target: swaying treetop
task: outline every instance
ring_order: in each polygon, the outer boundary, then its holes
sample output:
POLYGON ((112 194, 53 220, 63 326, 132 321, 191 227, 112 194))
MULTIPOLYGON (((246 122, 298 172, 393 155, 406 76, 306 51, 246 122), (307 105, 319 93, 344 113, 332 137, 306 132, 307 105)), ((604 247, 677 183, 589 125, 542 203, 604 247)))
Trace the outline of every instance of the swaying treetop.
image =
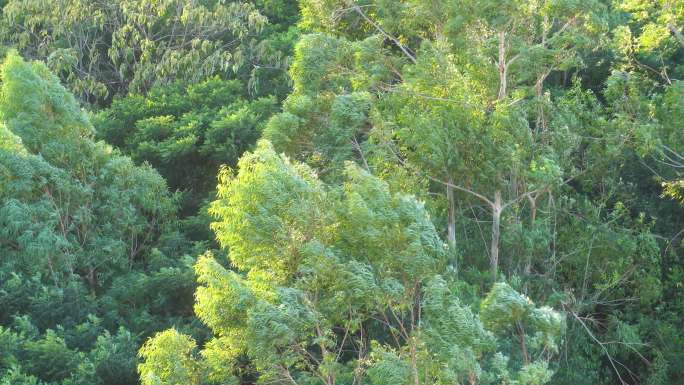
POLYGON ((59 286, 75 275, 80 276, 95 293, 118 270, 126 270, 146 260, 152 246, 163 236, 171 236, 169 221, 175 217, 176 203, 168 193, 164 180, 149 166, 135 166, 130 159, 118 154, 102 142, 94 142, 92 126, 74 98, 41 63, 25 61, 15 54, 9 54, 1 68, 2 88, 0 99, 0 118, 3 122, 0 156, 0 175, 3 179, 0 189, 0 220, 3 224, 0 237, 0 249, 11 261, 24 266, 19 271, 30 271, 40 266, 39 272, 59 286))
POLYGON ((474 381, 493 384, 499 375, 528 384, 544 384, 551 375, 547 364, 562 328, 545 326, 541 314, 547 312, 550 324, 561 323, 561 316, 549 309, 537 309, 527 300, 522 316, 514 307, 516 291, 502 283, 488 296, 482 312, 489 315, 495 308, 502 327, 489 329, 469 306, 461 302, 446 264, 446 246, 439 238, 422 203, 412 197, 391 191, 388 185, 351 162, 346 165, 342 185, 322 183, 312 168, 276 153, 269 142, 260 141, 255 151, 242 156, 236 174, 225 168, 221 174, 217 198, 210 210, 217 220, 212 226, 221 245, 230 250, 230 261, 237 271, 228 270, 209 254, 201 257, 195 267, 201 285, 196 291, 196 315, 214 331, 214 339, 207 343, 198 358, 194 353, 174 353, 160 341, 169 337, 169 331, 151 340, 142 351, 147 361, 139 367, 146 385, 154 384, 153 378, 175 378, 198 366, 205 368, 188 381, 235 381, 235 375, 255 375, 258 383, 334 383, 410 384, 474 381), (523 325, 531 333, 515 332, 522 345, 524 360, 509 366, 503 353, 496 353, 499 338, 505 340, 515 325, 523 325), (177 362, 192 362, 172 369, 167 356, 184 354, 177 362), (247 356, 255 371, 240 366, 241 358, 247 356), (529 356, 525 341, 537 341, 530 348, 529 356))
MULTIPOLYGON (((104 102, 127 91, 145 91, 155 84, 176 80, 195 82, 214 74, 234 74, 246 63, 261 64, 282 55, 274 44, 262 47, 258 37, 269 20, 250 2, 212 0, 196 2, 173 0, 156 1, 144 0, 104 1, 60 0, 56 2, 37 0, 13 0, 5 2, 0 23, 0 36, 5 44, 12 46, 29 58, 45 60, 50 68, 61 77, 74 93, 88 102, 104 102)), ((285 18, 292 10, 285 7, 285 18)))

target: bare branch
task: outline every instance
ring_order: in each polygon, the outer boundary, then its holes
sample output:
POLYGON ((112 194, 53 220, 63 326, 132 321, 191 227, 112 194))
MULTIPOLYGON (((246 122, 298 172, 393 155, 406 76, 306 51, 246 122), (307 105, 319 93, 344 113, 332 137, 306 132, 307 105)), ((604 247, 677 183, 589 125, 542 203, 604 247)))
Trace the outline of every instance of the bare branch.
POLYGON ((681 44, 684 46, 684 36, 676 27, 672 22, 668 22, 667 26, 680 43, 681 44))
MULTIPOLYGON (((617 376, 620 381, 621 385, 628 385, 622 378, 618 369, 615 364, 617 361, 614 360, 605 346, 605 344, 598 340, 585 323, 576 313, 570 310, 568 306, 564 306, 569 313, 577 320, 591 338, 593 340, 600 346, 604 353, 607 357, 617 376)), ((618 362, 621 366, 625 367, 625 366, 618 362)))
POLYGON ((364 20, 370 24, 379 32, 388 39, 392 41, 409 59, 414 65, 417 62, 414 56, 407 47, 406 47, 396 38, 388 33, 376 22, 369 17, 365 13, 360 6, 350 1, 350 9, 354 11, 361 16, 364 20))

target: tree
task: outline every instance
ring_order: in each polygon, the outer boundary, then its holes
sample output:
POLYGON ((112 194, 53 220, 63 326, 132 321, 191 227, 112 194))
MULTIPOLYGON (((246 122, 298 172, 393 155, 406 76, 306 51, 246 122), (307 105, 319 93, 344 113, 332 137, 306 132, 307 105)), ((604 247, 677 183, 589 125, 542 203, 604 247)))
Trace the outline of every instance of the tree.
POLYGON ((684 381, 677 364, 684 359, 681 289, 684 285, 683 251, 684 57, 682 6, 676 1, 469 0, 447 1, 296 1, 0 0, 0 56, 8 56, 0 75, 0 384, 59 385, 212 384, 447 384, 662 385, 684 381), (10 48, 46 64, 22 61, 10 48))
POLYGON ((179 334, 174 328, 156 335, 154 339, 148 341, 140 350, 140 356, 146 361, 139 365, 139 369, 143 385, 157 385, 161 384, 176 385, 193 385, 200 384, 200 368, 193 356, 196 346, 195 342, 189 337, 179 334))
MULTIPOLYGON (((351 163, 345 167, 345 182, 339 187, 322 183, 308 166, 277 155, 268 142, 261 141, 254 152, 245 154, 240 160, 237 175, 224 168, 220 178, 219 199, 212 204, 211 212, 219 219, 212 226, 221 245, 230 249, 230 261, 237 271, 229 271, 210 255, 201 256, 195 267, 201 285, 197 291, 196 313, 216 334, 201 352, 211 381, 226 381, 241 373, 243 356, 252 365, 259 382, 292 383, 319 382, 329 384, 369 381, 380 384, 398 383, 392 380, 414 384, 450 381, 494 382, 496 370, 511 372, 511 378, 527 378, 527 366, 517 373, 518 364, 509 368, 502 353, 495 354, 495 338, 468 306, 460 302, 452 288, 455 283, 445 270, 446 248, 439 238, 422 204, 408 196, 390 191, 388 185, 351 163)), ((548 314, 535 324, 521 319, 516 321, 536 330, 551 344, 561 334, 561 315, 549 309, 535 310, 530 300, 525 300, 526 310, 548 314)), ((493 292, 482 312, 511 300, 493 292)), ((552 354, 544 342, 547 355, 533 365, 545 368, 552 354)), ((526 383, 547 383, 550 372, 545 372, 526 383)), ((146 346, 161 346, 164 333, 149 341, 146 346)), ((164 347, 166 354, 172 354, 172 348, 164 347)), ((140 372, 148 376, 145 365, 140 372)))
MULTIPOLYGON (((153 87, 147 95, 133 94, 114 100, 111 107, 96 114, 93 121, 100 137, 130 156, 137 163, 149 163, 164 177, 172 191, 180 191, 185 194, 182 204, 182 216, 196 215, 203 201, 212 197, 216 182, 216 175, 221 164, 235 165, 240 155, 255 143, 267 118, 276 110, 277 101, 272 96, 250 100, 243 84, 237 80, 221 80, 216 76, 188 86, 178 83, 153 87)), ((208 225, 206 229, 186 229, 186 233, 196 240, 208 239, 208 225)))
MULTIPOLYGON (((448 214, 446 235, 452 249, 456 249, 457 193, 466 200, 480 200, 491 214, 492 227, 488 253, 494 281, 498 272, 501 216, 505 208, 515 206, 518 212, 524 200, 531 205, 531 225, 536 219, 538 199, 571 175, 564 175, 556 149, 569 138, 549 131, 548 98, 543 91, 546 80, 555 71, 566 71, 578 65, 580 50, 588 46, 591 34, 602 27, 599 19, 601 7, 596 3, 576 4, 535 2, 428 4, 402 4, 391 9, 380 3, 365 7, 350 1, 334 2, 305 2, 302 24, 314 30, 330 34, 305 36, 297 47, 291 73, 295 84, 294 91, 285 104, 285 112, 270 122, 265 134, 277 147, 297 156, 313 154, 305 159, 323 172, 339 158, 366 161, 364 152, 383 150, 378 163, 369 165, 382 174, 389 158, 444 189, 448 214), (343 98, 349 100, 342 111, 356 120, 342 120, 344 131, 337 125, 337 101, 343 98), (371 151, 363 143, 369 136, 376 149, 371 151)), ((521 223, 520 214, 514 214, 514 222, 521 223)))
MULTIPOLYGON (((5 369, 11 369, 10 362, 17 365, 6 381, 20 381, 19 373, 26 373, 46 382, 70 384, 97 384, 105 375, 98 372, 102 365, 114 364, 115 358, 89 357, 86 353, 104 348, 105 341, 97 342, 97 336, 106 332, 103 324, 115 331, 120 325, 132 326, 136 332, 146 332, 154 321, 166 327, 159 314, 171 320, 181 310, 182 294, 173 302, 178 309, 153 310, 150 305, 154 283, 174 279, 176 289, 188 282, 192 291, 192 278, 171 269, 181 270, 184 263, 173 259, 189 247, 176 230, 177 203, 161 176, 148 165, 138 166, 102 142, 95 142, 93 126, 74 98, 41 63, 25 61, 15 54, 10 54, 1 66, 2 86, 0 100, 0 240, 0 282, 0 301, 4 310, 0 322, 15 329, 20 319, 27 332, 15 355, 0 365, 5 369), (130 285, 134 274, 141 274, 138 296, 144 297, 138 304, 132 296, 117 304, 111 304, 116 287, 130 285), (126 303, 140 308, 125 314, 126 303)), ((121 384, 134 380, 124 372, 118 375, 121 384)), ((155 301, 167 301, 165 292, 155 292, 155 301)), ((135 360, 134 349, 126 352, 135 360)), ((105 348, 115 351, 115 342, 105 348)))
POLYGON ((257 39, 267 20, 252 3, 215 1, 201 2, 131 0, 127 1, 100 1, 64 0, 54 3, 37 0, 11 0, 3 8, 2 38, 5 44, 14 46, 25 56, 46 61, 51 69, 60 76, 76 95, 89 102, 105 103, 117 94, 124 94, 128 91, 148 91, 152 85, 178 79, 194 82, 212 75, 233 73, 246 63, 262 63, 257 39))
POLYGON ((73 98, 41 64, 25 62, 16 55, 9 55, 2 68, 3 87, 0 113, 8 130, 20 138, 25 154, 2 150, 5 181, 3 192, 2 221, 7 224, 2 244, 8 254, 16 256, 9 261, 27 261, 20 256, 32 257, 30 267, 43 266, 56 283, 73 274, 82 275, 94 293, 98 290, 100 280, 108 281, 107 276, 117 269, 129 269, 143 257, 168 229, 167 223, 175 214, 175 202, 166 192, 166 184, 150 167, 136 167, 129 159, 113 154, 110 147, 93 141, 93 129, 85 115, 73 98))
MULTIPOLYGON (((628 306, 607 310, 604 301, 622 301, 640 295, 646 303, 658 302, 661 286, 657 249, 671 251, 672 240, 680 236, 666 227, 678 228, 668 209, 656 209, 650 202, 659 201, 650 184, 651 170, 663 175, 644 159, 654 157, 671 164, 680 152, 666 150, 659 140, 669 136, 666 146, 675 145, 673 125, 678 113, 677 91, 660 100, 662 89, 679 69, 681 54, 675 35, 659 34, 672 50, 665 55, 641 49, 638 60, 662 58, 655 72, 637 64, 624 53, 631 45, 621 39, 621 22, 637 37, 646 21, 664 14, 673 21, 670 5, 655 5, 629 19, 622 12, 638 3, 608 5, 595 2, 454 2, 450 3, 314 1, 303 3, 302 27, 308 32, 296 48, 291 74, 295 88, 284 104, 284 112, 270 121, 264 134, 278 149, 307 162, 329 181, 339 179, 340 159, 355 160, 393 185, 419 192, 454 250, 459 249, 467 280, 478 283, 482 256, 489 254, 490 282, 497 281, 497 271, 539 294, 553 291, 574 293, 581 286, 581 301, 570 294, 563 301, 577 314, 597 313, 618 320, 601 336, 609 340, 617 335, 626 344, 642 343, 623 331, 638 323, 644 339, 650 339, 647 324, 627 316, 631 311, 644 315, 650 312, 628 306), (365 98, 344 110, 356 112, 354 124, 336 125, 335 100, 363 94, 365 98), (657 233, 648 221, 662 222, 663 244, 656 246, 657 233), (491 223, 491 241, 482 227, 491 223), (627 290, 616 287, 615 282, 623 282, 627 290), (635 270, 643 273, 641 281, 636 279, 635 270)), ((618 382, 627 372, 614 362, 615 355, 572 316, 572 330, 596 345, 597 356, 607 357, 608 364, 595 370, 610 372, 618 382)), ((643 352, 652 359, 661 353, 646 348, 625 358, 645 372, 651 370, 635 362, 643 352)), ((572 383, 571 367, 560 377, 572 383)), ((579 339, 568 339, 566 347, 579 339)))

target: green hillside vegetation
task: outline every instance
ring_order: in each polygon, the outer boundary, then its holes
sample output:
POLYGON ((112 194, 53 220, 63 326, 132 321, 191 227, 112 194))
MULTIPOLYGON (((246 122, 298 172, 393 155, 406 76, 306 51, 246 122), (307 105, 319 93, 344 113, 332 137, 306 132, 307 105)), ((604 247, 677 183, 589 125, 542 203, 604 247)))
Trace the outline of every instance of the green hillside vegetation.
POLYGON ((684 2, 671 0, 456 0, 452 1, 382 0, 0 0, 0 385, 664 385, 684 383, 684 101, 684 2))

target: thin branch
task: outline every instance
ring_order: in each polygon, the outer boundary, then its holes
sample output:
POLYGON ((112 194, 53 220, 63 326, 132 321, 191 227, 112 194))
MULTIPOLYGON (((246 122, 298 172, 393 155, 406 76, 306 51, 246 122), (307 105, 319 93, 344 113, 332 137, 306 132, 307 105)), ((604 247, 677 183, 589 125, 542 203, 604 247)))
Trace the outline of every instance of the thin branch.
POLYGON ((676 27, 672 22, 668 22, 667 26, 680 43, 681 44, 684 46, 684 36, 676 27))
POLYGON ((683 233, 684 233, 684 229, 682 229, 669 240, 667 245, 664 251, 663 250, 663 255, 667 255, 667 253, 674 240, 683 233))
POLYGON ((417 62, 414 56, 407 47, 406 47, 396 38, 388 33, 376 22, 366 15, 359 5, 355 4, 350 4, 350 8, 362 17, 366 21, 370 24, 379 32, 394 43, 409 59, 415 65, 417 62))
POLYGON ((447 182, 433 177, 429 175, 424 175, 429 179, 433 181, 452 188, 465 192, 474 196, 480 199, 488 204, 492 207, 494 207, 494 202, 493 202, 483 195, 471 190, 464 187, 447 182))
MULTIPOLYGON (((571 310, 565 305, 566 310, 578 321, 585 330, 590 337, 599 345, 608 359, 622 385, 628 385, 622 378, 618 369, 615 364, 616 361, 614 360, 605 346, 605 344, 598 340, 585 323, 576 313, 571 310)), ((624 367, 621 363, 617 363, 624 367)))

